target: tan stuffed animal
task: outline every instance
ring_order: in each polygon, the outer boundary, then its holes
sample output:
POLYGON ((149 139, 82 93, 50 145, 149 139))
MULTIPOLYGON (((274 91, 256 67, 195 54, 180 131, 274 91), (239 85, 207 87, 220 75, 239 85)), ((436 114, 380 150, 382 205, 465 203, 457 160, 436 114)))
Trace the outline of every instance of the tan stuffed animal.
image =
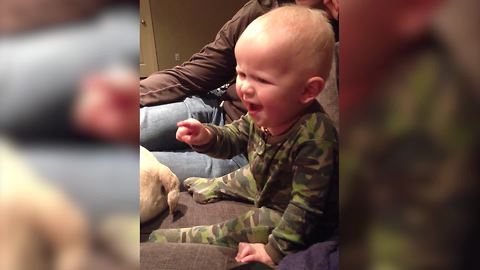
POLYGON ((147 221, 166 209, 168 203, 170 214, 172 214, 177 204, 179 197, 179 181, 177 177, 169 168, 157 161, 153 154, 140 145, 140 223, 147 221))

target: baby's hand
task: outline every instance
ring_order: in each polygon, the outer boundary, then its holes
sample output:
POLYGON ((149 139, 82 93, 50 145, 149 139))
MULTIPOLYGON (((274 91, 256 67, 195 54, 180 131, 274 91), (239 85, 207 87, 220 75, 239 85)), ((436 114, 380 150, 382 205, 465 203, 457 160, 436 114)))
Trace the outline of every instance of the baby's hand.
POLYGON ((190 145, 202 145, 206 144, 210 141, 213 136, 208 129, 204 127, 204 125, 197 120, 191 118, 186 120, 178 122, 177 125, 178 128, 176 134, 176 139, 180 141, 184 142, 190 145))
POLYGON ((237 262, 247 262, 258 261, 268 265, 273 266, 275 265, 265 249, 265 245, 260 243, 250 243, 240 242, 238 248, 237 256, 235 258, 237 262))

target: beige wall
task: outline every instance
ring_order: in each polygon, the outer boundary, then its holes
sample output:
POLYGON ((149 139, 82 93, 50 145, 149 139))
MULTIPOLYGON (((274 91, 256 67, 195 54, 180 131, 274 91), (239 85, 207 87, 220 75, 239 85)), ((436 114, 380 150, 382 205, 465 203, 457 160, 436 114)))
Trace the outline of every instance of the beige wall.
POLYGON ((189 59, 192 54, 199 51, 202 47, 213 40, 218 31, 236 12, 239 8, 245 4, 248 0, 150 0, 152 18, 159 70, 172 67, 180 64, 189 59), (175 54, 179 54, 179 59, 175 60, 175 54))

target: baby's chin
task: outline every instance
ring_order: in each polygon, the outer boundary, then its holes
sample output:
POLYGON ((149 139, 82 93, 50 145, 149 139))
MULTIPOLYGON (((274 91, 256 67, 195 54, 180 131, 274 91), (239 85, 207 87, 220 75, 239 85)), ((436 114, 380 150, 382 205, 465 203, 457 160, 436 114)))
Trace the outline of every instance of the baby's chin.
POLYGON ((267 129, 268 123, 265 121, 266 120, 259 115, 257 114, 252 115, 249 112, 250 117, 257 127, 267 129))

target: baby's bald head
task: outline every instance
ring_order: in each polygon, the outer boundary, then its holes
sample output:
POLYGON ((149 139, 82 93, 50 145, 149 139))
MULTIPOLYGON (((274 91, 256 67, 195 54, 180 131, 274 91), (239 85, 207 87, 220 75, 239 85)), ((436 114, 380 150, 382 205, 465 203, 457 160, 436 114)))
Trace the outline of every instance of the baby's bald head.
POLYGON ((279 53, 283 53, 283 57, 288 58, 290 64, 295 68, 300 69, 305 72, 310 76, 320 76, 326 80, 330 71, 335 43, 333 30, 327 19, 321 11, 300 6, 290 5, 277 8, 255 19, 246 29, 241 36, 237 44, 247 46, 253 41, 276 42, 271 47, 279 49, 279 53))

